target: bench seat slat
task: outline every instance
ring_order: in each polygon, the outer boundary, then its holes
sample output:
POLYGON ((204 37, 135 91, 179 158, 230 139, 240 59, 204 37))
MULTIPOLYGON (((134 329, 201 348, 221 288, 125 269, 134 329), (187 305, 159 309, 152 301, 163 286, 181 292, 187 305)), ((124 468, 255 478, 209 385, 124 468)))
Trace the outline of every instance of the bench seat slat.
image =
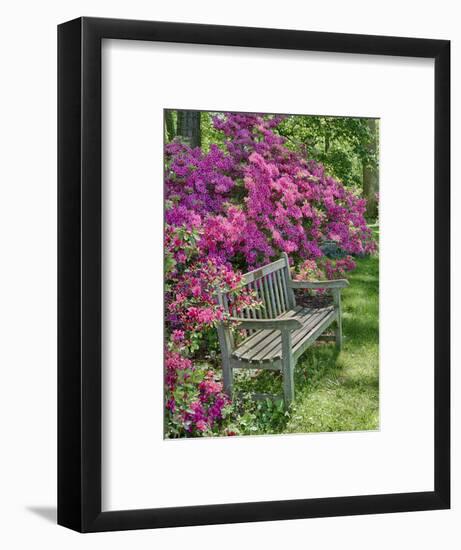
MULTIPOLYGON (((302 322, 303 327, 297 330, 293 331, 291 336, 292 340, 292 349, 294 350, 296 346, 305 336, 309 331, 319 325, 324 317, 328 315, 329 311, 319 310, 310 310, 309 308, 305 308, 301 313, 296 315, 297 319, 302 322)), ((265 361, 269 361, 282 356, 282 345, 281 336, 275 340, 266 348, 259 353, 252 356, 250 360, 260 362, 265 361)))
MULTIPOLYGON (((274 330, 258 330, 248 338, 233 352, 232 357, 241 361, 248 362, 261 362, 272 361, 276 359, 280 359, 282 355, 282 344, 280 331, 274 330)), ((294 310, 290 310, 278 318, 294 318, 300 321, 303 325, 303 327, 292 332, 292 344, 294 354, 298 350, 309 337, 321 327, 321 330, 325 330, 326 326, 334 320, 336 314, 332 306, 314 309, 308 308, 300 308, 299 306, 294 310)))
MULTIPOLYGON (((292 350, 295 351, 297 347, 310 331, 314 329, 320 325, 325 317, 327 317, 333 308, 329 307, 330 308, 313 309, 305 308, 294 317, 303 323, 303 327, 297 330, 293 331, 291 336, 292 340, 292 350)), ((279 338, 271 343, 268 347, 252 357, 251 360, 259 362, 262 361, 271 361, 282 356, 282 343, 279 331, 279 338)))
POLYGON ((331 323, 337 319, 337 311, 331 311, 327 316, 322 319, 321 323, 314 328, 308 335, 300 341, 298 343, 293 349, 293 355, 296 361, 312 343, 317 340, 322 333, 326 330, 331 323))
MULTIPOLYGON (((257 345, 251 345, 251 347, 246 350, 244 360, 247 361, 261 361, 268 351, 278 345, 281 341, 281 334, 279 330, 274 330, 271 336, 259 341, 257 345)), ((303 309, 299 305, 295 310, 291 310, 281 317, 285 319, 290 318, 294 318, 302 322, 304 318, 310 314, 311 310, 307 308, 303 309)), ((298 332, 297 330, 292 332, 292 337, 298 332)))
MULTIPOLYGON (((280 339, 280 330, 263 330, 262 332, 266 333, 256 340, 249 342, 247 346, 242 351, 240 347, 235 351, 241 353, 237 353, 236 357, 245 356, 245 360, 252 360, 255 355, 262 352, 267 349, 273 347, 280 339)), ((295 318, 295 314, 291 315, 287 314, 278 318, 288 319, 292 317, 295 318)))
MULTIPOLYGON (((234 352, 232 356, 239 357, 249 350, 261 343, 265 345, 269 342, 280 333, 280 331, 271 329, 256 330, 250 337, 246 338, 234 352)), ((297 306, 294 310, 289 311, 277 317, 277 319, 288 319, 292 317, 299 311, 302 309, 301 306, 297 306)))

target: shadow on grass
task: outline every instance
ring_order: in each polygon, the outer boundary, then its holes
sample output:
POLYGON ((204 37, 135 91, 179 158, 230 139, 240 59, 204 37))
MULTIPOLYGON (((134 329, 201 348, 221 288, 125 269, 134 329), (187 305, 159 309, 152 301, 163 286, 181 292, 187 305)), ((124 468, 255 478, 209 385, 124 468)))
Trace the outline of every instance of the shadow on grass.
POLYGON ((363 374, 356 377, 351 377, 345 378, 341 380, 341 386, 346 389, 356 389, 365 390, 367 389, 377 391, 379 390, 379 376, 372 374, 363 374))
POLYGON ((379 333, 379 329, 377 321, 375 322, 371 322, 367 320, 355 319, 344 319, 343 323, 344 343, 344 347, 345 351, 358 351, 366 345, 370 344, 378 343, 379 333))

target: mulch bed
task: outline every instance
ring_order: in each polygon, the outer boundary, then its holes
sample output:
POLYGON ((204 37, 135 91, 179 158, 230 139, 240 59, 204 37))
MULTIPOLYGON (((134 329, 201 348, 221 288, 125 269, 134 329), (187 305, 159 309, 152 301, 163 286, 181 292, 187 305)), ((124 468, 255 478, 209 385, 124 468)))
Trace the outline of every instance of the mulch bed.
POLYGON ((295 290, 296 303, 302 307, 317 308, 325 307, 333 304, 333 300, 332 295, 326 292, 322 293, 317 293, 310 295, 306 290, 295 290))

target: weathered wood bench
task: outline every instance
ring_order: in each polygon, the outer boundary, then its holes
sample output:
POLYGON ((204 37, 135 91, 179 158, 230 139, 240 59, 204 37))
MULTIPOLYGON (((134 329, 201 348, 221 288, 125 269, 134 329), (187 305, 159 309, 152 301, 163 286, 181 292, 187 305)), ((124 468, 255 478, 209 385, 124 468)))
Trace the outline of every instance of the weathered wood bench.
POLYGON ((340 293, 342 288, 348 286, 348 281, 344 279, 324 281, 294 281, 291 276, 288 258, 285 253, 282 258, 244 275, 244 285, 253 290, 261 303, 263 308, 245 309, 242 316, 236 317, 226 293, 218 292, 217 299, 230 316, 229 320, 219 324, 218 333, 222 357, 223 383, 225 391, 232 397, 233 381, 233 369, 240 368, 279 370, 283 376, 283 395, 286 407, 294 400, 294 368, 299 358, 310 345, 320 337, 332 323, 336 321, 335 337, 336 345, 341 349, 342 341, 342 327, 340 293), (297 306, 294 289, 320 289, 330 290, 333 295, 332 305, 317 308, 297 306), (244 340, 237 346, 235 345, 233 329, 244 330, 244 340))

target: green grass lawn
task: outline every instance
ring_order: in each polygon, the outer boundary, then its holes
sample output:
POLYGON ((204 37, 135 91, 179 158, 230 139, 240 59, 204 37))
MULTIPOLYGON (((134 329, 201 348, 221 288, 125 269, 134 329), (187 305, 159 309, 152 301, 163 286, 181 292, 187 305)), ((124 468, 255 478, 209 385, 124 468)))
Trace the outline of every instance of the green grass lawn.
MULTIPOLYGON (((366 430, 379 429, 379 335, 378 324, 379 260, 377 255, 357 259, 357 269, 346 276, 351 285, 342 291, 344 349, 339 354, 334 344, 319 342, 305 352, 298 362, 295 371, 295 400, 288 412, 283 412, 283 403, 261 402, 253 406, 254 414, 247 421, 249 429, 246 433, 260 434, 267 433, 297 433, 366 430)), ((247 372, 236 377, 236 390, 265 392, 281 394, 281 376, 277 373, 265 371, 254 377, 247 372)), ((379 229, 373 228, 376 238, 379 229)), ((240 418, 245 423, 245 414, 240 418)), ((241 409, 248 405, 248 400, 241 409)))

